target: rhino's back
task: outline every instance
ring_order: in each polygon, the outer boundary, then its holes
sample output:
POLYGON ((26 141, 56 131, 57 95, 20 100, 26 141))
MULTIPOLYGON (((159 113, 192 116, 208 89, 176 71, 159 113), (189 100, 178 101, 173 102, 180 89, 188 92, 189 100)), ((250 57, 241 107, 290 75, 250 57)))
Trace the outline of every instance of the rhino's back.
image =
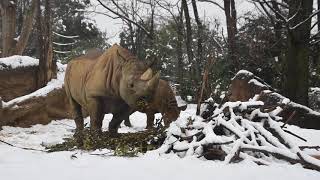
POLYGON ((95 59, 90 59, 82 57, 71 60, 68 64, 67 67, 64 82, 65 80, 65 84, 67 95, 69 96, 83 106, 86 104, 85 99, 85 91, 84 93, 86 80, 88 74, 94 65, 95 65, 96 61, 95 59))

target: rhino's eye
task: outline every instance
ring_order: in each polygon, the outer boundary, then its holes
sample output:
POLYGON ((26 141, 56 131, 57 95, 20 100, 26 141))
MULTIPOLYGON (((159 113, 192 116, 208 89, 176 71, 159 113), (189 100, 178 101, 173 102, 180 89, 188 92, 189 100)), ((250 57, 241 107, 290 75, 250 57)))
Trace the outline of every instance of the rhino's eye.
POLYGON ((134 86, 133 82, 132 84, 131 82, 129 85, 130 88, 133 88, 134 86))

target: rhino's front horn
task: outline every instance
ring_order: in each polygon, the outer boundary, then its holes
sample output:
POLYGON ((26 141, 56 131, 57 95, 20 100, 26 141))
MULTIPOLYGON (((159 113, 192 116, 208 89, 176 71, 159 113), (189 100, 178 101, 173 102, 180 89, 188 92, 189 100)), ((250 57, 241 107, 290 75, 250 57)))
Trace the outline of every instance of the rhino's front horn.
POLYGON ((153 79, 151 79, 147 82, 147 86, 149 89, 153 89, 157 88, 159 82, 160 76, 160 72, 158 72, 151 78, 153 79))
POLYGON ((152 77, 153 72, 151 68, 149 68, 141 75, 140 79, 143 80, 150 80, 152 77))

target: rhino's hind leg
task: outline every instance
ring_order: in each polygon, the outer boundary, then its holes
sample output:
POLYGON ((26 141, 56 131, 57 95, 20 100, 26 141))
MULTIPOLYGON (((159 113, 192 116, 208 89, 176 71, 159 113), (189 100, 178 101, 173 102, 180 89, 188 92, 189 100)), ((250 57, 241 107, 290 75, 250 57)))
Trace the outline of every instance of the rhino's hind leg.
POLYGON ((73 113, 74 118, 76 126, 76 131, 82 131, 84 127, 84 122, 83 118, 81 105, 76 102, 73 99, 69 102, 71 102, 71 106, 73 113))
POLYGON ((91 98, 88 102, 88 108, 90 119, 90 131, 93 133, 98 133, 98 134, 102 132, 102 124, 104 116, 101 100, 98 98, 91 98))
POLYGON ((84 128, 84 122, 83 118, 81 105, 76 102, 72 99, 70 101, 76 126, 76 130, 74 136, 77 140, 79 146, 81 146, 83 142, 82 143, 83 138, 83 134, 82 132, 84 128))

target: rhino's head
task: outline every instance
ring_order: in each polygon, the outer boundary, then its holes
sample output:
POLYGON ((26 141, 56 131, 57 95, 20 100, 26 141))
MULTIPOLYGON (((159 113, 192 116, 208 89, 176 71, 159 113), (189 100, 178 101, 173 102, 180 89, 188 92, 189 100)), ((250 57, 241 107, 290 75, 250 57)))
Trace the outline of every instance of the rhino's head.
POLYGON ((122 75, 120 81, 120 88, 119 90, 121 98, 131 107, 137 109, 141 109, 145 105, 152 100, 154 93, 158 85, 160 73, 159 72, 154 74, 152 69, 144 63, 140 61, 132 61, 125 64, 122 69, 122 75))

